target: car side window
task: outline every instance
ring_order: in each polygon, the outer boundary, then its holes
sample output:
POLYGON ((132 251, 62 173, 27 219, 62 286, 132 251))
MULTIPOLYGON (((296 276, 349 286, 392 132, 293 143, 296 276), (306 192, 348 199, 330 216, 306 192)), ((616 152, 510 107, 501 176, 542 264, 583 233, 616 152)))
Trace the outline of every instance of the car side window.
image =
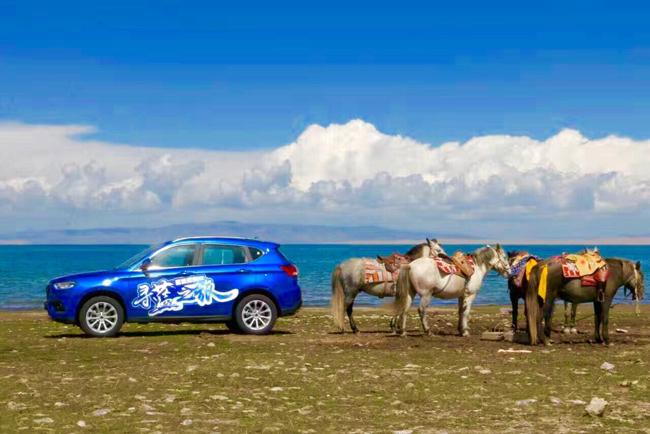
POLYGON ((231 245, 227 245, 205 244, 203 247, 203 265, 222 265, 239 264, 247 262, 247 258, 245 248, 241 246, 231 245))
POLYGON ((261 250, 257 248, 251 247, 249 247, 249 251, 251 256, 251 261, 254 261, 260 257, 264 255, 264 252, 261 250))
POLYGON ((151 260, 151 264, 150 268, 170 268, 190 266, 194 264, 194 257, 196 249, 196 245, 192 244, 187 245, 180 245, 171 247, 153 256, 151 260))

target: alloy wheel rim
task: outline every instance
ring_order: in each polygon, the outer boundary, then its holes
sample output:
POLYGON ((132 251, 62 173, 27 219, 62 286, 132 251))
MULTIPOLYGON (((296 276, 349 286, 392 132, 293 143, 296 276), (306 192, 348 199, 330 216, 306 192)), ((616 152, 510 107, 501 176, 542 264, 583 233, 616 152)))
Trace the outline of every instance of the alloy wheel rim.
POLYGON ((116 309, 111 303, 103 302, 96 302, 90 306, 86 313, 86 322, 91 330, 97 333, 103 334, 107 333, 113 329, 117 323, 118 314, 116 309))
POLYGON ((269 304, 261 300, 251 300, 242 308, 242 320, 246 326, 253 330, 261 330, 267 327, 271 323, 272 317, 272 311, 269 304))

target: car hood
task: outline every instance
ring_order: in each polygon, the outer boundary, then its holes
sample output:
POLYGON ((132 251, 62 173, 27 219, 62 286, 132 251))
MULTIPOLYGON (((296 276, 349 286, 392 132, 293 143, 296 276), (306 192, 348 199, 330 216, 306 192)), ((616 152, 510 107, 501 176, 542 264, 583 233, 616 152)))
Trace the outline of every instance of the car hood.
POLYGON ((114 270, 101 270, 99 271, 87 272, 71 274, 57 277, 51 280, 50 283, 54 283, 66 281, 73 281, 77 282, 85 280, 89 280, 104 279, 114 277, 116 273, 114 270))

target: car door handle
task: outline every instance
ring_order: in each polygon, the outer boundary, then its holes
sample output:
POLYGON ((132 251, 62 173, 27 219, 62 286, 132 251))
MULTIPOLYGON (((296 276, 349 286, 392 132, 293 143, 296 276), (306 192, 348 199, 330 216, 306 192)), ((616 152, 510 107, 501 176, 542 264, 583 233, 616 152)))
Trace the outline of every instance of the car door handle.
POLYGON ((239 269, 239 272, 242 273, 248 273, 251 272, 247 269, 239 269))

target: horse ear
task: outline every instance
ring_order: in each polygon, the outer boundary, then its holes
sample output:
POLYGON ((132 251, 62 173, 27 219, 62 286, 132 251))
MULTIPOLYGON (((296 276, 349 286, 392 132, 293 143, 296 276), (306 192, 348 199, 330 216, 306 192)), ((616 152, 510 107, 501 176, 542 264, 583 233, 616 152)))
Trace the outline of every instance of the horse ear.
POLYGON ((641 262, 639 261, 637 261, 635 265, 635 268, 640 271, 641 269, 641 262))
POLYGON ((436 244, 438 244, 439 243, 437 239, 435 238, 431 240, 436 244))
POLYGON ((502 248, 499 242, 498 244, 497 242, 496 249, 498 251, 502 250, 502 248))
POLYGON ((431 242, 428 237, 426 239, 425 237, 427 244, 431 244, 431 242))
POLYGON ((381 256, 377 255, 377 260, 379 263, 383 263, 383 258, 381 256))

